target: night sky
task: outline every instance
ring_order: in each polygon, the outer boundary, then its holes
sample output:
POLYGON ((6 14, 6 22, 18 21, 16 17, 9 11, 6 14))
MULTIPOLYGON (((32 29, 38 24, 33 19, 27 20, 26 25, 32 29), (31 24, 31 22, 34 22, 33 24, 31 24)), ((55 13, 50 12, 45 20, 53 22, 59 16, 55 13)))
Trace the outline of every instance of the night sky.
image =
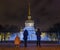
MULTIPOLYGON (((30 5, 31 3, 30 7, 31 5, 31 14, 32 18, 35 22, 35 26, 39 26, 41 29, 42 30, 48 30, 46 29, 53 26, 53 24, 58 23, 60 22, 60 0, 30 0, 30 5)), ((0 24, 4 25, 7 24, 12 24, 17 25, 18 24, 20 26, 24 26, 24 23, 27 18, 28 12, 28 4, 27 0, 0 0, 0 24)))

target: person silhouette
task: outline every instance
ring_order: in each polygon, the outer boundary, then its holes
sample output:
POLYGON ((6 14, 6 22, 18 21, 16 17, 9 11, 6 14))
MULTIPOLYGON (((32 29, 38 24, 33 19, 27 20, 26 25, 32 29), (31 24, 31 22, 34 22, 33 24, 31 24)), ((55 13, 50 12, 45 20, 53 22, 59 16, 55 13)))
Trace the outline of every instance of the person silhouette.
POLYGON ((36 42, 37 46, 42 46, 40 45, 41 37, 41 32, 39 28, 38 28, 36 32, 37 40, 37 44, 36 42))
POLYGON ((20 42, 21 42, 19 37, 18 34, 15 38, 14 43, 16 47, 19 47, 20 46, 20 42))
POLYGON ((24 30, 23 36, 24 42, 24 46, 27 47, 27 44, 28 32, 27 30, 24 30))

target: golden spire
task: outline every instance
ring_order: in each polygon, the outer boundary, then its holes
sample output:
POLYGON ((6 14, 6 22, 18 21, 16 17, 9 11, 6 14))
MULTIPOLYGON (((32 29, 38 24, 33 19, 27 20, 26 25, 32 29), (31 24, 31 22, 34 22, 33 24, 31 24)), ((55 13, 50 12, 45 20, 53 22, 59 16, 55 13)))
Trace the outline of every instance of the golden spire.
POLYGON ((30 16, 30 2, 28 5, 28 16, 30 16))
POLYGON ((28 18, 30 21, 31 17, 31 15, 30 12, 31 14, 30 9, 30 2, 28 2, 28 18))

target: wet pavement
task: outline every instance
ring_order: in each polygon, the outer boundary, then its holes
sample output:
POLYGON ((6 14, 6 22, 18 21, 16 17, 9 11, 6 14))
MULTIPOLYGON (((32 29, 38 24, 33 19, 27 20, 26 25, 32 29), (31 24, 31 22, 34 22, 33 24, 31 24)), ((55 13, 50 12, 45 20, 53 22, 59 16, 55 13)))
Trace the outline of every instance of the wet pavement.
POLYGON ((21 43, 19 47, 17 47, 13 44, 15 43, 0 43, 0 50, 60 50, 60 45, 58 44, 51 44, 45 43, 41 43, 41 47, 37 47, 36 44, 37 43, 27 43, 27 47, 24 47, 24 43, 21 43))

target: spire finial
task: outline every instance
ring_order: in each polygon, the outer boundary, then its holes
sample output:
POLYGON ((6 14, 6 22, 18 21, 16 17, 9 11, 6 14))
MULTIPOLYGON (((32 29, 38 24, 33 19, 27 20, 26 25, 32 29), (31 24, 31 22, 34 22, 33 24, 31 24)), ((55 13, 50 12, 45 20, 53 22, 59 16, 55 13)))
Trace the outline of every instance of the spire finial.
POLYGON ((28 0, 28 20, 32 19, 31 18, 31 15, 30 12, 31 14, 30 10, 31 12, 30 7, 30 2, 28 0))
POLYGON ((28 0, 28 16, 32 15, 30 13, 30 2, 28 0))

